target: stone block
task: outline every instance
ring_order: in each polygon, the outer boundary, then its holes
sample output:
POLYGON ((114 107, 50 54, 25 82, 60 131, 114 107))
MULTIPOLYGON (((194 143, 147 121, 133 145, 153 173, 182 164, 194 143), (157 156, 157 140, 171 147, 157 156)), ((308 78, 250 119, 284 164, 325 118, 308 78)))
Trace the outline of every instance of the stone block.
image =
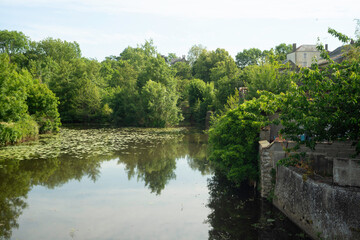
POLYGON ((269 147, 270 143, 266 140, 261 140, 260 142, 259 140, 260 149, 263 149, 269 147))
POLYGON ((350 163, 349 159, 341 158, 335 158, 334 161, 334 168, 348 168, 350 167, 350 163))
POLYGON ((283 151, 274 151, 272 154, 272 159, 275 164, 280 160, 285 158, 286 156, 285 152, 283 151))
POLYGON ((355 159, 347 158, 349 159, 341 158, 335 158, 334 161, 333 173, 333 177, 334 183, 336 183, 342 186, 353 186, 360 187, 360 159, 355 159))
POLYGON ((344 186, 349 186, 350 184, 350 173, 347 169, 341 168, 334 168, 333 171, 333 179, 334 183, 344 186))
POLYGON ((269 156, 271 154, 267 151, 263 151, 262 155, 265 156, 269 156))

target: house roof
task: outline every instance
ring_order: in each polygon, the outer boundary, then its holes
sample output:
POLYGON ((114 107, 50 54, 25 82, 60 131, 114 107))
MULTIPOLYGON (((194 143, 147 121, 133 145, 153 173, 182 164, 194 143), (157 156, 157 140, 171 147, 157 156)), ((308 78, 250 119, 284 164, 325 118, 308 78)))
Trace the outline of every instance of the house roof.
POLYGON ((178 62, 186 62, 186 60, 184 56, 182 58, 178 58, 172 59, 171 63, 170 64, 172 65, 178 62))
MULTIPOLYGON (((348 46, 340 46, 333 51, 329 53, 329 57, 335 62, 340 63, 344 58, 344 54, 346 51, 346 47, 348 46)), ((325 65, 329 62, 325 59, 321 59, 318 63, 320 66, 325 65)))
POLYGON ((316 45, 305 45, 307 44, 299 46, 296 50, 296 52, 319 52, 316 47, 316 45))
MULTIPOLYGON (((281 63, 285 65, 289 64, 290 69, 294 70, 298 70, 300 68, 291 60, 287 59, 285 60, 281 63)), ((285 68, 281 68, 280 71, 287 69, 285 68)))

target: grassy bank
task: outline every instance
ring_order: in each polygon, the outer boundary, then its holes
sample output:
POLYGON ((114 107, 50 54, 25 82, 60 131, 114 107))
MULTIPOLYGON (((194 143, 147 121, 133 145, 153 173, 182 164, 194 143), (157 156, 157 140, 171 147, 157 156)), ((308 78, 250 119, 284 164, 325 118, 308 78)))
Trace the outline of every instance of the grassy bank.
POLYGON ((5 145, 17 143, 25 141, 30 139, 34 139, 38 137, 39 131, 39 127, 37 123, 31 117, 27 117, 25 118, 20 120, 16 122, 0 122, 0 145, 5 145))

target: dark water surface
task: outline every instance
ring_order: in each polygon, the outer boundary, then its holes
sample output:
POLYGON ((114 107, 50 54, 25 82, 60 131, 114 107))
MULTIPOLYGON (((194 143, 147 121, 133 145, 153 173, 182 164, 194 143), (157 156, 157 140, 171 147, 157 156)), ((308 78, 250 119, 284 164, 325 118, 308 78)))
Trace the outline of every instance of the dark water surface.
POLYGON ((253 189, 245 186, 240 189, 234 187, 219 175, 214 173, 207 161, 207 136, 203 133, 180 129, 138 129, 134 128, 118 129, 74 129, 64 128, 59 135, 43 138, 36 142, 10 147, 0 148, 0 239, 17 239, 21 240, 42 239, 249 239, 306 239, 305 235, 279 212, 265 201, 261 200, 253 189))

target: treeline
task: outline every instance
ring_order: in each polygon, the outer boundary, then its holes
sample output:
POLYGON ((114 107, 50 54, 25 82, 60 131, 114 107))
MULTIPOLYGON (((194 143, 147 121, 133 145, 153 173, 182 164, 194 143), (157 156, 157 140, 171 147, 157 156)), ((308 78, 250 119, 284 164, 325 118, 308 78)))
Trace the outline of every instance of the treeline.
POLYGON ((249 87, 249 96, 256 96, 258 89, 280 92, 288 87, 288 80, 278 78, 279 61, 291 49, 289 45, 282 44, 268 51, 262 51, 245 50, 236 56, 236 62, 224 48, 211 51, 200 45, 193 45, 186 58, 178 58, 173 52, 165 56, 159 53, 151 40, 135 47, 127 47, 117 56, 109 56, 102 62, 82 57, 79 44, 58 39, 48 38, 41 41, 33 41, 21 32, 2 30, 0 34, 1 74, 0 87, 1 91, 0 102, 1 142, 16 142, 28 136, 35 136, 38 128, 42 132, 57 132, 60 122, 67 123, 93 122, 98 123, 111 123, 120 126, 166 127, 176 125, 183 121, 204 126, 207 111, 219 112, 224 110, 224 104, 237 88, 244 86, 249 87), (10 132, 15 129, 22 129, 25 125, 32 129, 16 130, 19 134, 4 134, 5 128, 10 132), (244 63, 241 59, 253 59, 244 63), (22 124, 23 120, 32 124, 22 124))

